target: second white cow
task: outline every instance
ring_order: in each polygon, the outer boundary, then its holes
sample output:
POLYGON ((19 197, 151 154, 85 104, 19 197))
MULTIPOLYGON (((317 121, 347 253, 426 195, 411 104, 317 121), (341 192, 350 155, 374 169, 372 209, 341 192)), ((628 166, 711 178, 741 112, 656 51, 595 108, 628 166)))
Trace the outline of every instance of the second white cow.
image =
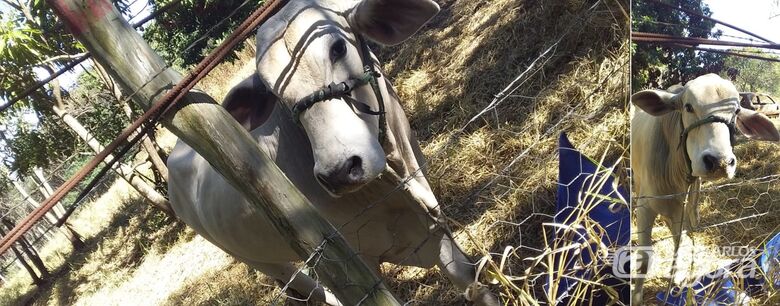
MULTIPOLYGON (((638 234, 638 246, 652 246, 651 233, 654 221, 659 214, 670 229, 677 246, 683 229, 694 228, 698 220, 698 211, 693 202, 685 208, 686 195, 690 190, 697 191, 702 181, 734 177, 737 159, 732 150, 734 137, 737 130, 751 139, 774 141, 780 140, 780 134, 769 119, 763 115, 739 106, 739 93, 732 83, 713 74, 697 77, 683 86, 676 85, 667 90, 644 90, 633 95, 630 100, 637 108, 631 122, 631 163, 634 183, 636 227, 634 233, 638 234)), ((638 276, 635 280, 632 301, 633 305, 642 305, 644 279, 638 276)), ((645 275, 649 267, 646 261, 642 261, 637 272, 645 275)))

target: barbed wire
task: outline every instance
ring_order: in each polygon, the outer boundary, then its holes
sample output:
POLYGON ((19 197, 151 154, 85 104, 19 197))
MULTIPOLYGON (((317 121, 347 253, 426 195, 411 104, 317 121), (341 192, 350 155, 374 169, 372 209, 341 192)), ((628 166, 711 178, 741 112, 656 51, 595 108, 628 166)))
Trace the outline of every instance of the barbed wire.
POLYGON ((677 28, 691 30, 699 30, 714 35, 716 34, 720 37, 724 37, 757 43, 766 42, 763 40, 751 37, 735 35, 721 33, 711 32, 714 30, 719 30, 715 28, 709 29, 688 25, 671 23, 654 20, 643 20, 642 23, 648 23, 677 28))
MULTIPOLYGON (((112 168, 113 164, 125 157, 123 153, 114 156, 114 160, 110 161, 104 161, 106 164, 101 174, 96 175, 86 186, 76 198, 76 200, 67 208, 66 215, 62 217, 59 223, 63 223, 92 191, 96 190, 94 188, 104 177, 105 172, 112 168)), ((120 103, 127 103, 148 86, 158 79, 164 72, 173 67, 171 63, 166 63, 162 68, 151 76, 147 81, 142 84, 135 90, 126 96, 120 103)), ((137 23, 138 27, 164 11, 178 4, 182 0, 174 0, 159 10, 147 17, 137 23)), ((69 70, 68 66, 42 82, 36 85, 37 87, 27 90, 32 92, 43 86, 50 81, 69 70)), ((88 53, 84 58, 72 63, 74 67, 90 57, 88 53)), ((7 103, 0 107, 1 111, 13 105, 13 103, 7 103)), ((144 137, 148 137, 144 131, 138 134, 138 140, 144 137)), ((19 97, 11 101, 18 101, 25 97, 19 97)), ((142 131, 151 125, 147 125, 147 127, 142 127, 138 130, 142 131)), ((51 226, 45 231, 48 232, 55 226, 51 226)), ((222 19, 223 21, 233 16, 231 15, 222 19)), ((245 0, 246 4, 250 0, 245 0)), ((126 152, 129 146, 124 151, 126 152)), ((36 241, 40 240, 39 237, 36 241)))
MULTIPOLYGON (((54 80, 58 78, 72 69, 81 64, 85 61, 91 58, 91 54, 85 53, 72 61, 42 80, 38 81, 32 86, 26 89, 18 96, 11 98, 4 104, 0 105, 0 113, 11 107, 18 102, 28 97, 38 90, 54 80)), ((145 18, 131 25, 135 28, 140 28, 146 23, 169 9, 178 5, 183 0, 173 0, 145 18)))

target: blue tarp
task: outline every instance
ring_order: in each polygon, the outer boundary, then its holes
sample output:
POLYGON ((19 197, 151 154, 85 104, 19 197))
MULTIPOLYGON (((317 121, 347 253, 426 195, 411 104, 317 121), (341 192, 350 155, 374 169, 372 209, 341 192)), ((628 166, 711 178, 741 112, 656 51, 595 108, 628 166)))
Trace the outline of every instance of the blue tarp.
MULTIPOLYGON (((555 223, 570 225, 575 216, 587 214, 590 219, 598 223, 605 230, 600 237, 594 237, 614 251, 621 247, 628 246, 630 239, 630 216, 626 201, 629 199, 627 190, 615 183, 616 176, 602 166, 597 166, 595 162, 575 149, 564 133, 559 136, 559 175, 555 223), (588 208, 582 206, 581 199, 586 196, 595 199, 593 194, 586 194, 589 189, 597 198, 588 208), (597 191, 590 187, 604 178, 606 182, 597 191)), ((615 290, 618 294, 619 301, 628 306, 630 298, 630 287, 628 279, 615 276, 610 262, 602 258, 593 259, 588 251, 573 250, 556 255, 556 263, 565 260, 566 274, 578 279, 597 281, 615 290), (586 269, 576 271, 577 267, 594 265, 602 267, 596 270, 586 269)), ((583 300, 568 301, 581 282, 571 277, 552 277, 559 280, 556 305, 582 304, 587 305, 605 305, 612 300, 603 290, 592 290, 583 300)), ((566 239, 563 244, 587 243, 587 232, 583 228, 580 235, 570 235, 563 237, 563 230, 555 230, 553 241, 566 239)), ((630 271, 627 260, 621 270, 630 271)), ((596 251, 596 245, 590 245, 591 250, 596 251)))

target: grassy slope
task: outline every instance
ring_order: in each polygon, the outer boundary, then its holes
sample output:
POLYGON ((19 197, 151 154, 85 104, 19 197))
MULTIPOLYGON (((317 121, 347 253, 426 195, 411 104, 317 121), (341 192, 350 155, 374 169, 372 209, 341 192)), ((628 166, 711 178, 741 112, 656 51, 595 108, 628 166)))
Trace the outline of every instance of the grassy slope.
MULTIPOLYGON (((389 77, 393 80, 430 163, 429 178, 448 216, 465 226, 454 226, 458 238, 469 253, 500 252, 508 245, 520 250, 509 258, 505 273, 519 276, 525 267, 521 259, 536 254, 533 248, 543 248, 540 225, 554 209, 557 168, 556 139, 563 130, 587 155, 600 156, 609 146, 612 159, 624 153, 628 143, 627 98, 628 49, 623 28, 614 24, 626 24, 625 3, 609 0, 586 13, 589 4, 579 1, 446 1, 440 1, 443 11, 427 28, 402 46, 382 49, 379 53, 389 77), (562 38, 540 71, 531 74, 515 94, 495 109, 466 127, 455 139, 451 134, 491 102, 493 97, 557 39, 562 38)), ((270 280, 228 257, 178 224, 163 220, 134 200, 119 205, 113 200, 99 201, 80 212, 78 228, 91 236, 89 249, 68 259, 61 276, 53 285, 35 293, 34 304, 81 304, 133 302, 137 304, 266 304, 277 291, 270 280), (89 223, 93 214, 106 214, 98 227, 89 223)), ((401 298, 423 304, 463 303, 461 297, 438 271, 384 266, 384 277, 401 298)), ((224 96, 241 65, 224 64, 213 73, 201 86, 216 98, 224 96)), ((494 288, 517 302, 517 293, 502 287, 494 288)), ((0 297, 13 298, 19 295, 3 288, 0 297)), ((14 292, 26 292, 31 287, 16 285, 14 292)), ((28 282, 23 274, 16 277, 16 283, 28 282)), ((241 57, 251 62, 251 53, 241 57)), ((174 138, 162 136, 171 145, 174 138)), ((109 191, 129 196, 126 191, 109 191)))

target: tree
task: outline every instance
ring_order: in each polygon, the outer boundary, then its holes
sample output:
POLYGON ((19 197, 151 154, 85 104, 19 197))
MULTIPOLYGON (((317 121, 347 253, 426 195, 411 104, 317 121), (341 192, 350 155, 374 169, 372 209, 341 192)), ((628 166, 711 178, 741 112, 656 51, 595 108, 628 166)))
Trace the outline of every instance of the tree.
MULTIPOLYGON (((780 97, 780 88, 777 87, 780 82, 780 64, 768 61, 734 56, 727 56, 724 62, 725 70, 721 74, 724 78, 732 80, 740 91, 745 91, 767 93, 776 97, 780 97)), ((731 51, 754 54, 766 57, 777 58, 775 55, 765 53, 753 48, 744 48, 746 49, 734 50, 731 51)))
MULTIPOLYGON (((43 124, 30 124, 17 119, 15 126, 17 136, 12 143, 13 168, 22 174, 27 174, 32 168, 48 166, 70 148, 75 147, 76 139, 82 140, 96 153, 103 149, 99 139, 112 140, 129 122, 126 117, 116 115, 124 112, 121 105, 115 104, 92 107, 86 112, 99 122, 94 126, 101 126, 97 133, 91 131, 70 113, 74 108, 66 106, 65 101, 73 101, 79 99, 68 99, 70 93, 60 86, 59 80, 55 79, 49 85, 46 92, 38 91, 13 109, 33 112, 43 124), (62 122, 72 133, 71 137, 53 138, 50 133, 55 133, 61 129, 45 128, 52 122, 62 122)), ((5 33, 8 58, 4 60, 14 65, 27 80, 35 80, 35 68, 43 69, 52 74, 58 67, 55 63, 64 58, 73 58, 72 54, 83 49, 71 36, 64 31, 49 10, 34 10, 36 4, 32 2, 26 3, 21 0, 12 3, 8 0, 2 0, 16 10, 15 14, 3 14, 9 22, 3 23, 4 29, 0 33, 5 33), (49 39, 51 33, 43 30, 50 28, 55 29, 54 33, 58 40, 49 39), (29 42, 30 46, 20 46, 29 42)), ((135 174, 132 168, 119 162, 114 169, 151 203, 167 213, 173 214, 167 199, 135 174)), ((89 101, 75 106, 91 106, 94 101, 106 101, 106 99, 91 99, 91 95, 100 95, 103 86, 99 86, 96 77, 91 79, 88 73, 81 77, 83 83, 80 87, 81 101, 89 101)), ((8 98, 31 85, 17 80, 8 72, 9 76, 1 76, 14 82, 7 90, 0 89, 8 98)), ((40 6, 43 1, 36 1, 40 6)))
MULTIPOLYGON (((717 53, 701 52, 689 48, 662 46, 654 44, 641 43, 632 45, 632 91, 638 91, 645 88, 666 88, 674 84, 683 83, 703 74, 721 72, 723 68, 723 56, 717 53)), ((713 31, 714 22, 660 5, 643 1, 634 1, 632 9, 632 31, 656 33, 682 37, 717 38, 721 35, 720 31, 713 31)), ((705 16, 713 15, 709 7, 700 0, 673 0, 664 2, 699 13, 705 16)))
MULTIPOLYGON (((41 285, 51 276, 47 268, 38 254, 27 240, 23 236, 16 245, 20 248, 14 246, 12 250, 17 259, 19 264, 26 270, 31 277, 35 285, 41 285), (24 257, 22 253, 26 256, 29 261, 39 270, 40 277, 30 265, 24 257), (19 251, 21 248, 22 252, 19 251)), ((14 223, 6 218, 0 218, 0 235, 5 236, 7 231, 2 228, 5 227, 10 230, 14 227, 14 223)))
MULTIPOLYGON (((157 18, 156 22, 146 27, 143 36, 158 53, 168 62, 180 67, 187 67, 197 63, 228 36, 234 28, 253 12, 266 1, 226 0, 182 0, 180 4, 173 7, 157 18)), ((177 0, 150 0, 152 6, 156 9, 177 0)), ((225 60, 235 60, 235 55, 231 54, 225 60)), ((244 46, 239 44, 239 48, 244 46)))

